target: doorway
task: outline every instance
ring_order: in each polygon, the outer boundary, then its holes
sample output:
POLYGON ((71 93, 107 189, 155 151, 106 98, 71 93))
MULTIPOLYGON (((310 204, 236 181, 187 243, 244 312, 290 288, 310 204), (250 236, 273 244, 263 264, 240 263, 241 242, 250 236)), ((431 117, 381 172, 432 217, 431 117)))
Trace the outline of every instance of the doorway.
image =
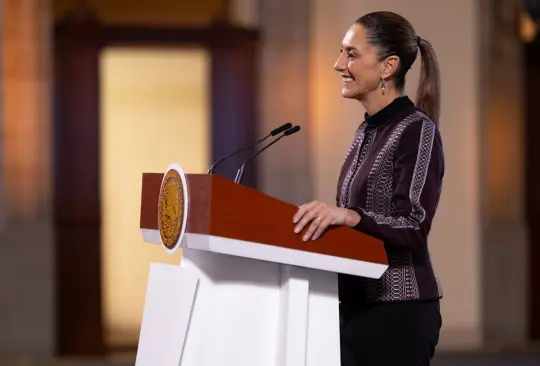
POLYGON ((203 48, 108 47, 100 54, 100 102, 101 108, 100 125, 101 231, 102 293, 104 332, 104 340, 108 348, 129 348, 137 345, 146 291, 146 283, 151 262, 179 264, 181 252, 169 255, 159 246, 144 243, 138 229, 142 172, 163 172, 171 162, 179 163, 186 173, 205 173, 211 163, 211 146, 209 82, 209 53, 203 48))
MULTIPOLYGON (((58 23, 55 30, 54 77, 54 227, 56 235, 56 340, 58 355, 102 355, 117 345, 132 344, 142 304, 134 304, 126 314, 119 314, 120 304, 140 297, 146 283, 145 268, 127 269, 133 265, 145 265, 163 255, 157 248, 147 245, 140 240, 138 220, 139 208, 130 207, 139 200, 134 194, 144 171, 163 172, 170 162, 177 161, 189 172, 197 172, 209 162, 253 141, 257 135, 257 58, 258 31, 220 23, 203 28, 164 28, 107 26, 91 20, 58 23), (189 67, 191 81, 181 79, 183 67, 189 67), (101 91, 115 98, 114 107, 102 98, 101 91), (108 86, 107 75, 117 79, 116 87, 108 86), (130 61, 131 73, 140 73, 136 78, 128 78, 128 65, 130 61), (135 149, 144 141, 148 151, 135 149), (187 83, 193 88, 189 96, 185 96, 187 83), (191 97, 190 107, 181 104, 191 97), (170 131, 165 138, 156 134, 170 131), (188 127, 193 135, 185 136, 188 127), (136 153, 137 161, 129 160, 136 153), (169 78, 176 81, 172 88, 169 78), (104 284, 103 276, 111 281, 104 284), (131 100, 120 100, 128 95, 131 100), (181 139, 172 142, 175 135, 181 139)), ((239 160, 230 159, 229 164, 221 165, 219 173, 227 177, 234 177, 239 160)), ((247 185, 256 186, 256 169, 250 169, 245 176, 247 185)), ((173 263, 178 258, 168 257, 173 263)))

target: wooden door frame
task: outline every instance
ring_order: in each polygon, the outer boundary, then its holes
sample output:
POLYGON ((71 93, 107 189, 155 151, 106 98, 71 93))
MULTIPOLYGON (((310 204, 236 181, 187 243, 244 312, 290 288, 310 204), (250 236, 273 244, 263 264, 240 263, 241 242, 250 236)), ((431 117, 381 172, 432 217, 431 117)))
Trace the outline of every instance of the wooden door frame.
MULTIPOLYGON (((221 24, 215 24, 206 28, 153 28, 109 26, 90 20, 82 22, 65 21, 56 25, 54 31, 54 116, 53 120, 54 152, 54 224, 56 236, 56 342, 58 355, 101 355, 107 351, 104 342, 102 308, 100 228, 100 116, 99 55, 104 48, 109 46, 202 47, 208 49, 211 59, 211 95, 212 159, 220 157, 254 140, 257 133, 257 59, 258 31, 221 24)), ((221 165, 217 172, 233 179, 242 157, 221 165)), ((254 164, 245 175, 246 184, 255 187, 257 172, 254 164)))

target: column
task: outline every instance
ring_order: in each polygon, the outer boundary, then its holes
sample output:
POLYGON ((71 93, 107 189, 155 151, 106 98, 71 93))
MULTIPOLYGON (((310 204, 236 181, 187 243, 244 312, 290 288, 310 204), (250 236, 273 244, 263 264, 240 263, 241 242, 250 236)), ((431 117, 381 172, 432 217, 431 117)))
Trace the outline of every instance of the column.
POLYGON ((4 215, 5 222, 0 241, 0 323, 2 327, 0 334, 0 354, 41 356, 53 354, 54 350, 54 253, 51 217, 51 180, 50 91, 51 25, 49 0, 2 0, 0 4, 1 43, 2 109, 1 113, 0 146, 1 167, 0 184, 3 188, 0 215, 4 215))
POLYGON ((529 318, 528 301, 529 292, 528 251, 528 232, 525 214, 525 156, 526 146, 524 102, 525 90, 523 45, 519 36, 519 19, 517 10, 521 6, 521 0, 505 0, 501 2, 482 1, 483 7, 482 14, 495 14, 490 17, 479 17, 483 39, 481 46, 481 86, 479 90, 482 106, 481 119, 482 197, 481 205, 482 223, 481 267, 482 289, 482 299, 481 308, 484 343, 491 345, 522 344, 527 342, 529 318))

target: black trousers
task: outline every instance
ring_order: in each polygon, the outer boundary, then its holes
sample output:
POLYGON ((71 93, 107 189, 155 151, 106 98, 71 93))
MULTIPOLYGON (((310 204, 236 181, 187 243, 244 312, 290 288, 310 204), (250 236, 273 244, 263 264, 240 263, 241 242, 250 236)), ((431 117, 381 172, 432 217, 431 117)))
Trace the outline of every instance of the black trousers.
POLYGON ((424 366, 429 365, 439 339, 439 332, 442 324, 439 304, 439 300, 422 302, 418 301, 373 304, 349 308, 345 311, 346 303, 340 310, 341 322, 341 366, 424 366))

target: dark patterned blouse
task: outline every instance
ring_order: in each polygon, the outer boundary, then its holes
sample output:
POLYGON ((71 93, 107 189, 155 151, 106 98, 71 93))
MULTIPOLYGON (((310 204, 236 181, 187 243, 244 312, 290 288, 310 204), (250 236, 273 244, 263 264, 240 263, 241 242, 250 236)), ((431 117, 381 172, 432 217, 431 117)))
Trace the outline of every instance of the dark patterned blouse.
POLYGON ((442 291, 433 269, 428 248, 428 236, 440 197, 444 171, 444 159, 442 141, 437 126, 405 96, 397 99, 373 116, 368 116, 359 127, 345 160, 338 182, 337 206, 353 209, 361 215, 361 221, 355 228, 384 242, 389 264, 388 270, 377 280, 343 275, 339 277, 341 301, 356 303, 438 299, 442 297, 442 291))

